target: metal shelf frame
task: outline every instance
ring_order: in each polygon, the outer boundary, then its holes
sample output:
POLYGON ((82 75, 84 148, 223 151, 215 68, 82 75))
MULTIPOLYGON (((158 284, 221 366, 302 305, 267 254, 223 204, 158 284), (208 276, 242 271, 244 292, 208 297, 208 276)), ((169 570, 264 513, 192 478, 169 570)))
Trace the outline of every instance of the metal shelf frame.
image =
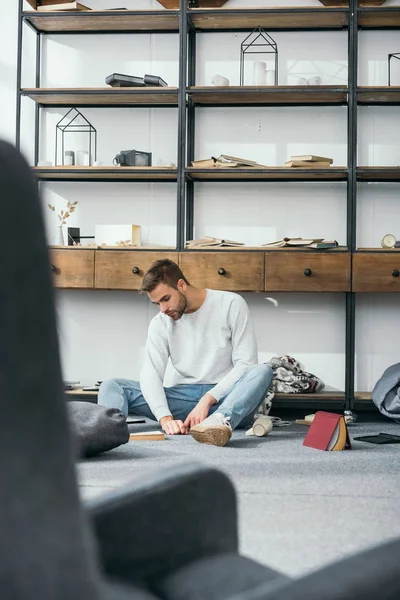
MULTIPOLYGON (((233 181, 263 181, 267 186, 269 181, 291 181, 276 169, 268 169, 269 175, 253 169, 242 174, 238 173, 231 179, 221 171, 217 177, 209 177, 207 170, 193 170, 188 167, 194 159, 196 128, 196 106, 225 106, 229 107, 264 106, 346 106, 348 135, 347 165, 335 172, 341 177, 315 170, 296 177, 293 181, 341 181, 346 185, 347 209, 346 242, 349 252, 356 252, 357 181, 400 181, 400 169, 385 167, 357 167, 357 105, 396 105, 400 96, 400 89, 372 88, 357 87, 358 71, 358 31, 365 29, 400 29, 400 7, 374 8, 358 7, 358 0, 349 0, 349 6, 340 8, 308 8, 198 9, 196 0, 180 0, 180 9, 167 11, 107 11, 106 15, 100 11, 76 13, 32 13, 23 11, 23 0, 18 1, 17 83, 16 108, 16 148, 21 146, 21 99, 28 95, 22 87, 22 69, 24 28, 30 28, 36 36, 35 53, 35 90, 31 91, 33 96, 52 94, 41 89, 42 40, 45 35, 73 35, 166 33, 179 35, 179 82, 177 92, 177 103, 164 105, 178 109, 178 145, 177 170, 171 175, 153 172, 141 174, 141 179, 118 177, 118 181, 173 181, 177 187, 177 218, 176 251, 184 251, 186 239, 193 238, 195 192, 196 180, 223 181, 228 185, 233 181), (196 37, 204 32, 208 33, 252 31, 254 23, 265 26, 272 31, 306 31, 347 32, 348 46, 348 87, 334 87, 331 92, 325 91, 327 98, 314 102, 312 96, 317 91, 307 90, 292 102, 284 100, 298 90, 291 86, 283 86, 270 92, 268 99, 262 97, 263 90, 251 97, 248 90, 229 89, 220 90, 220 97, 207 97, 207 90, 196 89, 196 37)), ((353 409, 357 402, 354 386, 354 375, 356 294, 352 292, 346 292, 345 336, 345 387, 343 399, 332 398, 330 403, 353 409)), ((36 100, 35 117, 34 160, 36 165, 39 158, 40 112, 51 103, 36 100)), ((70 173, 71 179, 59 172, 38 168, 39 179, 76 181, 78 172, 70 173)), ((110 103, 98 104, 89 97, 97 92, 86 92, 86 101, 75 106, 120 107, 126 106, 125 102, 118 103, 114 98, 110 103)), ((163 103, 150 101, 145 104, 131 104, 136 107, 164 107, 163 103)), ((99 181, 116 181, 113 175, 108 176, 106 169, 99 181)), ((96 181, 90 171, 78 181, 96 181)), ((290 406, 299 402, 284 399, 290 406)))

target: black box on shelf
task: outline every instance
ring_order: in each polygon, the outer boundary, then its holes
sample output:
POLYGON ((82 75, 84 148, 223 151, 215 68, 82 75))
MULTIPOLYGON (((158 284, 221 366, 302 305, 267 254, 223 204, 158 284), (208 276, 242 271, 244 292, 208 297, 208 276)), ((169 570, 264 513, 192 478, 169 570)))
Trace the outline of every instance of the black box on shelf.
POLYGON ((68 246, 72 246, 74 242, 77 244, 80 242, 80 228, 78 227, 68 227, 68 246))

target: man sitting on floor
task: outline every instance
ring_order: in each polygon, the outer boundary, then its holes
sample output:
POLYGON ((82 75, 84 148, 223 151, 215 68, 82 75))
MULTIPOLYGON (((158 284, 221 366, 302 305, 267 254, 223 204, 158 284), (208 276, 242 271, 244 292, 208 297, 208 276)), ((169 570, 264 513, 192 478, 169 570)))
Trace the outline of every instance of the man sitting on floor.
POLYGON ((232 429, 251 426, 255 412, 265 397, 273 377, 272 369, 266 364, 257 364, 257 346, 247 304, 241 296, 230 292, 196 288, 190 284, 177 264, 170 260, 157 260, 144 275, 141 289, 161 311, 152 320, 149 326, 145 361, 140 377, 140 382, 123 379, 112 379, 104 381, 100 387, 98 401, 101 405, 118 408, 126 415, 130 413, 158 420, 166 434, 191 434, 196 441, 224 447, 231 437, 232 429), (163 381, 169 358, 173 367, 173 387, 163 387, 163 381))

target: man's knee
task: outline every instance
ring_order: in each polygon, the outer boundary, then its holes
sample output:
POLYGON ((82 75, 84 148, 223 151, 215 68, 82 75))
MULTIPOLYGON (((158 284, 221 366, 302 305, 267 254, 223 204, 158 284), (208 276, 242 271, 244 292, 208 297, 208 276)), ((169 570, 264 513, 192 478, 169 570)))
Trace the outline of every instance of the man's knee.
POLYGON ((252 374, 257 382, 257 384, 262 385, 267 390, 270 386, 272 382, 273 378, 273 371, 271 367, 265 363, 261 363, 263 364, 258 364, 252 367, 252 374))
POLYGON ((118 379, 109 379, 102 382, 99 388, 98 399, 98 404, 107 404, 107 398, 116 393, 121 393, 121 388, 118 382, 118 379))

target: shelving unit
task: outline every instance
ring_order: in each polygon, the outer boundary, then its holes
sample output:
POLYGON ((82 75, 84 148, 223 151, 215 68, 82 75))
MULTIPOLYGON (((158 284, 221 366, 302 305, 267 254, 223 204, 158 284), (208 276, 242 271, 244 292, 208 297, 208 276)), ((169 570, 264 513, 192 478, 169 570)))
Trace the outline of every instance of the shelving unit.
MULTIPOLYGON (((173 251, 175 259, 196 276, 196 265, 203 264, 202 279, 224 289, 249 290, 251 283, 247 271, 252 269, 256 277, 255 291, 335 291, 346 295, 346 344, 345 391, 292 396, 277 395, 277 402, 284 404, 351 407, 370 402, 370 394, 354 391, 355 319, 356 295, 359 291, 379 291, 380 282, 392 291, 400 290, 400 278, 395 275, 398 254, 394 251, 385 252, 377 248, 356 249, 357 182, 400 182, 400 166, 357 166, 357 112, 359 106, 394 106, 400 104, 400 87, 374 86, 357 86, 358 35, 359 29, 400 29, 400 7, 358 7, 356 0, 349 0, 349 7, 331 8, 321 7, 192 9, 182 0, 180 10, 97 11, 74 13, 39 13, 22 11, 23 1, 19 0, 17 130, 17 146, 20 141, 21 99, 28 96, 35 104, 35 165, 39 154, 38 137, 41 109, 48 107, 178 108, 178 147, 177 168, 75 167, 34 167, 38 179, 43 181, 118 182, 171 182, 177 185, 177 231, 176 248, 161 250, 166 255, 173 251), (327 252, 253 248, 185 250, 185 240, 193 237, 195 188, 196 182, 305 182, 343 182, 347 190, 347 225, 346 246, 327 252), (227 169, 200 169, 189 166, 194 158, 196 115, 196 108, 231 107, 277 107, 311 106, 345 106, 347 111, 348 135, 347 165, 322 169, 297 169, 282 167, 227 169), (259 26, 269 31, 346 31, 348 40, 348 86, 209 87, 196 85, 196 36, 202 33, 248 32, 259 26), (93 34, 179 33, 179 86, 175 88, 96 88, 58 89, 41 87, 41 42, 44 35, 93 34), (36 79, 34 88, 21 88, 23 26, 29 26, 36 34, 36 79), (292 284, 282 283, 273 270, 274 260, 281 265, 285 251, 291 253, 294 272, 292 284), (360 273, 364 272, 363 259, 375 273, 360 281, 360 273), (305 261, 312 261, 313 278, 306 276, 305 271, 311 269, 305 261), (325 271, 319 271, 323 263, 325 271)), ((77 265, 79 250, 53 249, 63 261, 58 277, 64 278, 62 287, 80 287, 108 289, 136 289, 130 278, 151 259, 151 250, 141 249, 92 249, 88 251, 84 263, 91 273, 77 277, 71 265, 77 265), (103 273, 112 267, 106 262, 113 253, 112 264, 123 270, 121 282, 101 283, 96 269, 101 266, 103 273)))
POLYGON ((33 167, 33 171, 38 179, 44 181, 73 181, 92 182, 96 181, 109 182, 127 181, 150 182, 177 182, 177 169, 166 167, 111 167, 101 166, 97 167, 69 166, 50 167, 33 167))
POLYGON ((152 107, 178 107, 178 88, 155 88, 147 87, 145 88, 87 88, 67 89, 45 88, 22 88, 21 94, 33 100, 42 107, 68 107, 72 106, 77 107, 100 107, 104 108, 111 107, 143 107, 147 108, 152 107))
MULTIPOLYGON (((332 167, 325 169, 298 168, 298 169, 286 167, 254 168, 249 167, 237 168, 219 168, 201 169, 193 167, 188 167, 185 172, 188 181, 192 182, 199 181, 223 181, 227 182, 248 181, 301 181, 305 182, 310 181, 346 181, 348 176, 348 169, 345 167, 332 167)), ((191 237, 189 232, 188 236, 191 237)))
POLYGON ((187 95, 195 106, 266 106, 308 106, 347 105, 347 87, 323 85, 325 86, 273 86, 269 87, 241 86, 218 87, 208 86, 192 86, 187 89, 187 95))
POLYGON ((37 33, 56 34, 103 33, 147 33, 151 32, 164 33, 179 33, 179 11, 150 10, 122 11, 110 11, 70 12, 65 11, 56 13, 48 12, 22 11, 22 4, 20 1, 20 19, 32 28, 37 33))

